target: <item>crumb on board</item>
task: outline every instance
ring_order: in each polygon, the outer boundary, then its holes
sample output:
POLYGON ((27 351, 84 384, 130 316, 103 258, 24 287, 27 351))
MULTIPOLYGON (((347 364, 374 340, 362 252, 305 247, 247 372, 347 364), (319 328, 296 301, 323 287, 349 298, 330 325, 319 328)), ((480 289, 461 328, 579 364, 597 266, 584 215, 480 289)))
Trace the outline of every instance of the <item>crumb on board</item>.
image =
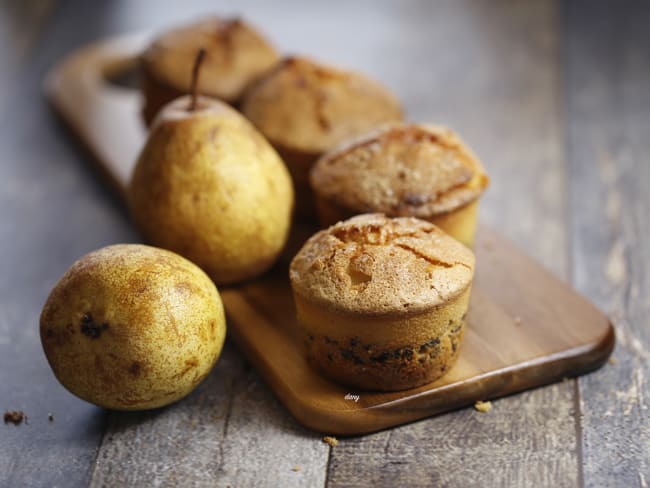
POLYGON ((482 401, 478 400, 474 405, 475 410, 476 410, 480 412, 485 413, 489 412, 492 408, 492 405, 490 401, 482 401))
POLYGON ((297 472, 299 472, 301 468, 300 467, 299 465, 295 465, 292 467, 292 471, 297 472))
POLYGON ((14 425, 18 425, 27 420, 27 416, 21 411, 5 411, 3 419, 5 424, 9 423, 13 423, 14 425))
POLYGON ((52 413, 48 413, 48 421, 50 422, 54 421, 54 417, 52 413))
POLYGON ((322 438, 322 440, 325 444, 326 443, 332 447, 333 447, 337 446, 339 442, 335 437, 331 436, 326 436, 322 438))
POLYGON ((613 356, 609 358, 608 361, 609 364, 613 365, 617 364, 617 359, 613 356))
POLYGON ((520 326, 522 322, 522 321, 521 317, 517 316, 515 316, 514 319, 514 325, 516 326, 520 326))

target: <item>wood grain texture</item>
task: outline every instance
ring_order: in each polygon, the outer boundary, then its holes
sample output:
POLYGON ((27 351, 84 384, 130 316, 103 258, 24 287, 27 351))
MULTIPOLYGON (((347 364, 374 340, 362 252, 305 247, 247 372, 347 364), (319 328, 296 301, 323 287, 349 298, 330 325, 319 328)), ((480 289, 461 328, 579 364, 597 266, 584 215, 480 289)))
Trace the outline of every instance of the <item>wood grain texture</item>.
MULTIPOLYGON (((294 253, 288 252, 271 273, 241 286, 221 289, 231 336, 291 412, 305 425, 315 430, 346 435, 370 432, 490 398, 537 386, 589 371, 604 362, 612 347, 613 334, 608 319, 587 302, 495 233, 483 227, 477 248, 477 265, 468 317, 468 328, 459 361, 445 377, 432 384, 408 391, 389 393, 364 392, 356 402, 345 400, 349 390, 325 380, 307 365, 297 332, 293 302, 288 281, 288 261, 294 253)), ((92 150, 104 171, 122 195, 135 158, 134 149, 144 144, 144 133, 135 130, 139 118, 137 92, 124 91, 118 99, 104 78, 113 65, 132 67, 131 56, 143 44, 138 40, 118 38, 82 49, 63 62, 54 72, 47 85, 50 98, 81 140, 92 150)), ((304 241, 303 231, 314 232, 296 226, 290 250, 304 241)))
POLYGON ((619 344, 614 356, 616 363, 580 380, 584 478, 585 486, 648 486, 650 482, 650 284, 650 195, 647 188, 650 183, 650 37, 650 5, 646 2, 590 2, 576 1, 567 3, 566 20, 567 29, 568 143, 570 164, 573 271, 573 283, 612 315, 616 325, 619 344))
MULTIPOLYGON (((85 486, 91 473, 104 426, 104 412, 70 395, 54 379, 42 353, 37 334, 38 314, 49 291, 57 279, 74 260, 93 249, 116 242, 132 242, 137 238, 123 211, 93 172, 86 170, 92 159, 78 150, 41 98, 41 84, 46 71, 73 49, 101 37, 132 29, 154 29, 211 11, 232 11, 226 2, 202 1, 167 3, 162 9, 159 2, 90 2, 71 0, 58 4, 50 18, 35 30, 27 17, 20 14, 21 22, 13 22, 21 36, 29 31, 40 35, 16 73, 3 64, 0 75, 11 81, 10 91, 0 94, 0 146, 3 150, 0 170, 0 244, 2 271, 0 279, 0 408, 23 409, 30 416, 30 424, 19 427, 0 425, 0 486, 85 486), (53 423, 47 421, 48 412, 55 414, 53 423)), ((272 487, 274 483, 264 475, 274 469, 278 458, 267 453, 281 453, 287 442, 299 451, 321 443, 273 424, 264 433, 264 450, 258 450, 251 436, 238 439, 240 450, 256 454, 256 462, 246 466, 246 475, 272 487)), ((327 449, 304 466, 296 486, 319 484, 324 477, 327 449)), ((255 373, 249 371, 251 381, 257 381, 260 400, 251 412, 263 419, 276 404, 255 373)), ((261 7, 268 21, 283 16, 274 6, 253 0, 241 7, 249 10, 261 7)), ((283 408, 274 412, 286 421, 292 420, 283 408)), ((16 4, 21 13, 29 2, 9 2, 16 4)), ((6 18, 5 1, 0 7, 0 16, 6 18)), ((12 43, 1 46, 11 50, 12 43)), ((294 29, 292 36, 301 37, 294 29)), ((111 479, 102 478, 109 486, 111 479)))
MULTIPOLYGON (((463 135, 485 163, 493 182, 481 204, 481 216, 560 276, 567 276, 567 247, 565 203, 566 165, 564 160, 560 44, 560 13, 558 2, 499 2, 438 2, 428 5, 427 13, 420 12, 420 29, 417 20, 394 54, 400 65, 401 82, 409 111, 414 118, 446 122, 463 135)), ((415 486, 575 486, 579 480, 574 385, 573 380, 494 402, 494 409, 487 414, 465 410, 344 443, 333 449, 328 478, 331 486, 347 486, 354 480, 359 486, 386 485, 398 479, 415 486)))
POLYGON ((220 291, 229 317, 229 330, 233 338, 291 412, 305 425, 322 432, 349 435, 373 431, 473 403, 477 400, 492 398, 585 372, 604 360, 611 350, 613 335, 607 319, 502 238, 483 227, 477 247, 477 268, 468 317, 468 329, 458 362, 445 377, 432 384, 404 392, 384 393, 353 391, 327 381, 309 367, 304 359, 293 311, 294 307, 287 277, 287 262, 280 262, 275 271, 249 284, 220 291), (359 395, 358 401, 352 402, 345 398, 348 393, 359 395), (521 297, 522 289, 526 297, 525 304, 521 297))
POLYGON ((58 19, 60 8, 52 2, 29 1, 5 1, 0 6, 0 49, 3 53, 0 71, 0 147, 3 153, 0 168, 0 321, 0 414, 7 409, 21 409, 28 417, 28 423, 18 426, 0 424, 0 486, 81 486, 87 482, 102 431, 104 412, 73 397, 56 382, 45 360, 38 335, 38 315, 50 288, 70 262, 89 249, 114 239, 128 240, 129 228, 113 221, 100 197, 105 191, 72 163, 76 150, 64 143, 53 128, 51 115, 41 96, 41 81, 50 60, 60 57, 66 50, 65 42, 52 43, 52 34, 61 40, 61 33, 49 29, 50 23, 58 19), (100 220, 105 225, 91 233, 83 231, 100 220), (55 416, 52 422, 47 419, 50 412, 55 416))
MULTIPOLYGON (((0 253, 3 272, 0 281, 0 408, 23 408, 30 416, 30 426, 0 426, 0 486, 83 486, 91 469, 105 414, 67 394, 51 377, 34 333, 38 311, 54 281, 75 258, 103 244, 137 239, 123 214, 85 166, 88 162, 65 137, 38 98, 44 70, 73 48, 105 35, 170 25, 206 12, 241 13, 261 26, 285 50, 300 51, 365 71, 397 90, 414 118, 445 122, 458 130, 485 160, 494 181, 482 207, 482 217, 560 275, 567 276, 567 244, 573 235, 571 270, 575 284, 617 319, 620 345, 616 363, 581 381, 583 420, 572 418, 573 381, 496 401, 492 412, 482 415, 469 409, 358 439, 344 439, 332 452, 330 484, 366 486, 413 479, 409 473, 450 486, 481 484, 570 486, 580 483, 580 459, 575 457, 575 427, 583 438, 585 483, 589 486, 648 486, 647 402, 648 296, 647 195, 641 186, 648 181, 646 134, 650 111, 647 102, 647 4, 640 2, 567 2, 564 39, 570 46, 564 61, 568 86, 569 180, 565 181, 563 150, 564 139, 558 61, 557 2, 458 2, 398 2, 380 1, 303 3, 295 1, 190 1, 86 2, 74 0, 57 7, 51 22, 36 21, 21 2, 0 5, 0 39, 12 32, 30 39, 26 51, 15 51, 12 42, 2 42, 0 81, 0 253), (572 191, 568 206, 561 188, 567 183, 572 191), (570 216, 571 235, 565 234, 565 210, 570 216), (44 421, 49 410, 56 415, 52 425, 44 421), (4 30, 9 15, 14 29, 4 30)), ((314 459, 302 466, 299 486, 321 485, 329 448, 301 430, 295 432, 282 423, 292 421, 253 371, 219 365, 221 375, 247 379, 247 392, 237 410, 255 405, 246 415, 262 419, 273 408, 279 419, 258 435, 253 428, 239 437, 237 423, 229 425, 227 435, 237 445, 226 480, 258 480, 259 485, 274 486, 275 465, 285 460, 281 449, 306 449, 314 459), (314 444, 325 451, 309 451, 314 444)), ((119 418, 110 418, 105 444, 116 457, 94 471, 95 484, 110 486, 130 477, 119 466, 135 454, 139 460, 137 480, 149 473, 150 484, 176 479, 174 472, 204 481, 209 478, 187 468, 203 465, 198 460, 184 467, 155 458, 156 446, 139 441, 138 437, 170 447, 170 438, 187 443, 183 423, 147 418, 118 426, 119 418)), ((215 422, 198 409, 182 418, 215 422)), ((198 435, 216 458, 214 446, 198 435)), ((229 345, 224 359, 236 354, 229 345)), ((210 377, 210 385, 218 386, 221 380, 210 377)), ((201 402, 190 397, 194 410, 201 402)))
POLYGON ((154 411, 137 413, 111 413, 105 435, 92 476, 90 486, 148 486, 154 481, 157 486, 251 486, 288 486, 323 485, 328 448, 317 435, 308 432, 288 416, 242 359, 241 354, 228 342, 217 366, 206 381, 186 399, 172 406, 154 411))

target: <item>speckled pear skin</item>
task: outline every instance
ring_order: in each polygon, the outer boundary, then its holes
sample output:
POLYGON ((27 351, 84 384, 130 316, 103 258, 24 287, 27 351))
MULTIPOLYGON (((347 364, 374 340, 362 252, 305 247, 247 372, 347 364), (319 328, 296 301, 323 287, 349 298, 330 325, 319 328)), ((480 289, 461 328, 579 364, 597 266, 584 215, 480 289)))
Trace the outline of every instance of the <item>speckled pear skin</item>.
POLYGON ((73 264, 57 283, 47 299, 40 318, 40 332, 43 349, 55 375, 62 385, 78 397, 102 407, 121 410, 139 410, 160 407, 181 399, 192 391, 209 373, 221 353, 226 333, 225 317, 221 300, 215 285, 200 268, 178 255, 165 250, 138 244, 121 244, 106 247, 88 254, 73 264))
POLYGON ((200 266, 218 284, 230 284, 253 278, 267 270, 278 258, 287 240, 293 204, 293 189, 289 173, 274 149, 244 117, 223 102, 199 96, 197 111, 188 111, 190 97, 183 97, 166 106, 155 121, 146 144, 138 160, 128 191, 128 200, 133 219, 147 241, 154 245, 177 252, 200 266))

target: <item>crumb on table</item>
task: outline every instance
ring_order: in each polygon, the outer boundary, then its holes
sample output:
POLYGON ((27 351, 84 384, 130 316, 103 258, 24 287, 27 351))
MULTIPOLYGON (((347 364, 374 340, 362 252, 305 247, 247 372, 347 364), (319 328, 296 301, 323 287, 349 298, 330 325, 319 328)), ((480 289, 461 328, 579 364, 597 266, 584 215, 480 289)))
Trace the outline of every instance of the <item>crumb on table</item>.
POLYGON ((521 317, 517 316, 515 316, 514 319, 514 325, 516 326, 520 326, 522 322, 522 321, 521 317))
POLYGON ((299 472, 301 468, 300 467, 299 465, 294 465, 292 469, 292 471, 297 472, 299 472))
POLYGON ((54 419, 54 417, 52 413, 48 413, 48 421, 52 422, 54 419))
POLYGON ((3 419, 5 424, 9 423, 13 423, 14 425, 18 425, 25 421, 26 421, 26 415, 21 411, 5 411, 3 419))
POLYGON ((492 408, 492 405, 490 401, 482 401, 478 400, 474 405, 475 410, 476 410, 480 412, 485 413, 489 412, 492 408))
POLYGON ((617 359, 613 356, 609 358, 608 361, 609 364, 613 365, 617 364, 617 359))
POLYGON ((339 442, 335 437, 331 436, 326 436, 322 438, 322 441, 333 447, 337 446, 339 442))

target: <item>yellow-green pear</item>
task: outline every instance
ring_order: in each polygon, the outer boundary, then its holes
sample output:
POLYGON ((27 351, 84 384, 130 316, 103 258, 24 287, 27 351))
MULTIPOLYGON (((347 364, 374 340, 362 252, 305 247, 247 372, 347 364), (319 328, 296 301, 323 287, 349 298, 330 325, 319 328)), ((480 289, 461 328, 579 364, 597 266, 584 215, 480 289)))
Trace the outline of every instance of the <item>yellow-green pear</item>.
POLYGON ((85 400, 106 408, 128 410, 148 409, 166 405, 187 395, 207 376, 220 354, 226 334, 224 311, 217 289, 208 276, 194 264, 172 252, 138 244, 124 244, 105 247, 80 258, 60 279, 47 299, 40 318, 40 334, 44 351, 56 377, 68 390, 85 400))
POLYGON ((205 270, 217 284, 229 284, 252 278, 264 272, 276 261, 286 242, 289 232, 294 196, 291 180, 285 165, 272 147, 247 119, 226 104, 215 99, 193 95, 177 99, 164 107, 155 120, 146 144, 139 157, 128 191, 128 199, 132 217, 147 241, 154 245, 172 250, 191 260, 205 270))

